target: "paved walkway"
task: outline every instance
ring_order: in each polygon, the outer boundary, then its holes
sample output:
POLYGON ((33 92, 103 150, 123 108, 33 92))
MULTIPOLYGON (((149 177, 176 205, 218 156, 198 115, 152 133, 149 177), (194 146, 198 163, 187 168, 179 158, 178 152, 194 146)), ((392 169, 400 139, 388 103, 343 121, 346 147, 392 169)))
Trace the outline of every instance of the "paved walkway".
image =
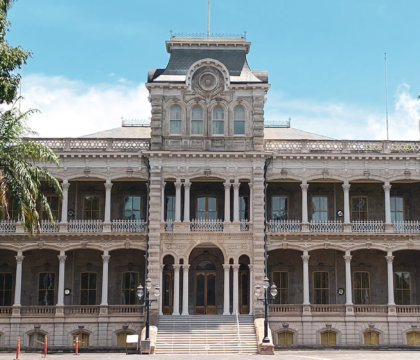
MULTIPOLYGON (((120 353, 97 353, 81 354, 78 356, 71 354, 49 354, 46 359, 55 360, 139 360, 147 358, 154 360, 211 360, 215 359, 222 360, 244 360, 246 359, 259 360, 279 359, 284 360, 379 360, 416 360, 420 359, 420 351, 397 351, 391 350, 387 351, 363 350, 323 350, 299 351, 277 351, 275 356, 247 355, 152 355, 127 355, 120 353)), ((21 360, 39 360, 44 359, 40 353, 22 353, 21 360)), ((11 353, 0 353, 0 360, 11 360, 15 359, 15 354, 11 353)))

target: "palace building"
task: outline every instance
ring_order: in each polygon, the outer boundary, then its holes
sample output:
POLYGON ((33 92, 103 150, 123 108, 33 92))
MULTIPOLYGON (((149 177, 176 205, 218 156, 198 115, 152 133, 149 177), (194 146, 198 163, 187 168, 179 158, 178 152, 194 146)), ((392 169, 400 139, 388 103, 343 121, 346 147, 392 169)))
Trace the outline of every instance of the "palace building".
MULTIPOLYGON (((246 59, 251 45, 245 38, 183 38, 174 36, 165 44, 170 57, 166 68, 149 71, 146 85, 152 109, 150 126, 126 121, 122 127, 78 138, 34 139, 50 146, 61 158, 60 168, 48 168, 62 183, 63 199, 48 197, 57 221, 55 225, 43 220, 40 234, 25 233, 21 224, 15 220, 1 220, 0 225, 0 347, 14 347, 19 335, 24 347, 40 347, 46 334, 51 348, 70 348, 77 335, 81 346, 96 348, 124 347, 127 334, 139 333, 145 322, 144 310, 136 295, 136 287, 145 282, 146 271, 153 285, 159 285, 161 294, 151 306, 151 322, 159 329, 191 321, 211 319, 215 322, 227 320, 239 325, 230 331, 237 336, 241 321, 262 317, 264 312, 263 302, 254 297, 255 287, 263 284, 266 275, 279 291, 268 307, 269 324, 275 346, 361 346, 366 345, 411 346, 420 344, 420 141, 368 141, 336 140, 287 127, 264 126, 264 106, 269 87, 267 72, 251 70, 246 59)), ((158 329, 156 352, 163 335, 158 329)), ((9 212, 14 219, 12 203, 9 212)))

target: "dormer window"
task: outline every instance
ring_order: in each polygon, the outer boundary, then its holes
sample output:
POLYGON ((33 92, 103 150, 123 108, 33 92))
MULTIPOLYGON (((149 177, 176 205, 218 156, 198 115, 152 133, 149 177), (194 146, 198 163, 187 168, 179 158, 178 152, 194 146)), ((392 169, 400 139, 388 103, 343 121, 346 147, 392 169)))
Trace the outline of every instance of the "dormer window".
POLYGON ((203 111, 201 107, 202 106, 197 105, 192 108, 191 125, 191 134, 198 135, 202 135, 203 133, 203 111))
POLYGON ((213 134, 216 135, 223 135, 224 133, 224 111, 222 107, 220 106, 216 106, 213 110, 213 134))
POLYGON ((245 110, 243 106, 236 106, 234 109, 234 135, 245 135, 245 110))
POLYGON ((181 134, 181 107, 178 105, 173 105, 170 110, 170 134, 179 135, 181 134))

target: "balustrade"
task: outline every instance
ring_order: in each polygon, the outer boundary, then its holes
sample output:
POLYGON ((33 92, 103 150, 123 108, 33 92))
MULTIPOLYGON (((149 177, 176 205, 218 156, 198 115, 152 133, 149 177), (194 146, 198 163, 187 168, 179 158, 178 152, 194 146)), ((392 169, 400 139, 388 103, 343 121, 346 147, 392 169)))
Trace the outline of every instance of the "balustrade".
POLYGON ((169 232, 174 230, 173 220, 172 219, 168 219, 167 221, 166 219, 165 226, 165 231, 169 232))
POLYGON ((352 230, 353 232, 366 233, 377 233, 384 232, 385 228, 384 227, 384 223, 383 221, 375 220, 368 220, 366 221, 353 221, 352 224, 352 230))
POLYGON ((132 233, 147 232, 147 223, 141 220, 112 220, 111 229, 112 233, 113 232, 132 233))
POLYGON ((267 224, 267 231, 272 233, 279 232, 300 232, 301 230, 301 222, 298 220, 269 220, 267 224))
POLYGON ((240 230, 241 232, 245 232, 249 231, 249 222, 246 220, 241 220, 240 223, 240 230))
POLYGON ((55 233, 59 232, 59 224, 57 223, 52 224, 51 222, 46 220, 42 220, 40 224, 41 232, 44 233, 55 233))
POLYGON ((339 221, 311 221, 310 224, 310 231, 313 232, 343 232, 344 228, 343 222, 339 221))
POLYGON ((13 311, 13 307, 9 306, 0 306, 0 316, 9 316, 11 315, 13 311))
POLYGON ((65 306, 64 309, 64 314, 68 315, 71 314, 78 314, 91 315, 95 315, 99 314, 100 310, 100 306, 96 305, 73 305, 71 306, 65 306))
POLYGON ((56 306, 24 306, 20 308, 20 311, 21 315, 54 315, 56 310, 56 306))
POLYGON ((354 305, 354 312, 357 313, 387 313, 388 311, 388 306, 386 305, 354 305))
POLYGON ((393 224, 393 231, 396 233, 420 233, 420 221, 400 221, 402 222, 397 222, 393 224))
POLYGON ((103 230, 103 221, 101 220, 71 220, 69 221, 68 230, 70 232, 86 232, 91 233, 102 232, 103 230))
POLYGON ((0 233, 12 233, 16 232, 16 222, 13 220, 1 220, 0 223, 0 233))
POLYGON ((134 314, 142 314, 144 309, 144 305, 109 305, 108 308, 108 314, 122 314, 120 315, 129 314, 127 315, 134 314))
POLYGON ((193 219, 190 224, 190 229, 191 231, 204 232, 216 232, 223 231, 223 220, 219 219, 212 220, 198 219, 193 219))

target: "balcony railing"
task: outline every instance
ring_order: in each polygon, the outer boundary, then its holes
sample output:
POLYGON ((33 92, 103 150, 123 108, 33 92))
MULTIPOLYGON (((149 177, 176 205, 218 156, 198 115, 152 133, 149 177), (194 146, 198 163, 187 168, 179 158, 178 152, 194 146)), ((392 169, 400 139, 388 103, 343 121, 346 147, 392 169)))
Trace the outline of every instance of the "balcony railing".
POLYGON ((212 220, 198 219, 192 219, 190 223, 190 230, 194 232, 222 232, 223 230, 223 220, 219 219, 212 220))
POLYGON ((416 141, 387 141, 335 140, 265 140, 264 145, 266 151, 275 151, 283 153, 416 153, 420 152, 420 142, 416 141))
POLYGON ((269 220, 267 224, 267 231, 272 233, 279 232, 300 232, 301 230, 301 222, 298 220, 269 220))
POLYGON ((1 220, 0 223, 0 233, 12 233, 16 232, 16 222, 13 220, 1 220))
POLYGON ((96 315, 100 313, 100 306, 98 305, 72 305, 70 306, 65 306, 64 309, 64 314, 68 315, 73 314, 94 315, 96 315))
POLYGON ((393 224, 393 231, 396 233, 420 233, 420 221, 400 221, 402 222, 397 222, 393 224))
POLYGON ((41 232, 44 233, 55 233, 59 232, 60 228, 59 227, 59 223, 57 222, 54 224, 53 224, 49 221, 46 220, 42 220, 40 225, 41 227, 41 232))
POLYGON ((245 232, 249 231, 249 224, 248 220, 244 220, 246 219, 240 221, 240 230, 241 232, 245 232))
POLYGON ((309 230, 310 228, 310 232, 343 232, 344 228, 343 222, 339 221, 312 221, 311 220, 309 230))
POLYGON ((170 232, 174 230, 174 224, 172 219, 167 219, 165 223, 165 231, 170 232))
MULTIPOLYGON (((269 310, 272 315, 279 313, 302 313, 305 306, 313 313, 345 313, 347 305, 337 304, 328 304, 324 305, 314 304, 309 305, 293 304, 269 304, 269 310)), ((374 305, 371 304, 367 305, 352 305, 355 314, 381 314, 386 315, 389 310, 389 305, 374 305)), ((420 314, 420 305, 395 305, 396 311, 401 317, 405 315, 410 316, 414 314, 420 314)))
POLYGON ((56 310, 56 306, 24 306, 20 308, 20 311, 21 315, 54 315, 56 310))
POLYGON ((0 317, 3 316, 9 316, 11 315, 13 311, 13 307, 9 306, 0 306, 0 317))
POLYGON ((68 226, 68 230, 69 232, 90 233, 95 233, 102 232, 103 230, 103 221, 101 220, 70 220, 68 226))
POLYGON ((112 220, 111 229, 112 232, 134 233, 142 232, 146 232, 147 230, 147 223, 141 220, 112 220))
POLYGON ((380 233, 385 231, 384 223, 383 221, 375 220, 368 220, 364 221, 353 221, 352 224, 352 232, 365 233, 380 233))
POLYGON ((143 312, 144 306, 142 305, 109 305, 108 308, 108 313, 111 314, 119 314, 124 315, 129 314, 127 315, 134 314, 142 314, 143 312))

